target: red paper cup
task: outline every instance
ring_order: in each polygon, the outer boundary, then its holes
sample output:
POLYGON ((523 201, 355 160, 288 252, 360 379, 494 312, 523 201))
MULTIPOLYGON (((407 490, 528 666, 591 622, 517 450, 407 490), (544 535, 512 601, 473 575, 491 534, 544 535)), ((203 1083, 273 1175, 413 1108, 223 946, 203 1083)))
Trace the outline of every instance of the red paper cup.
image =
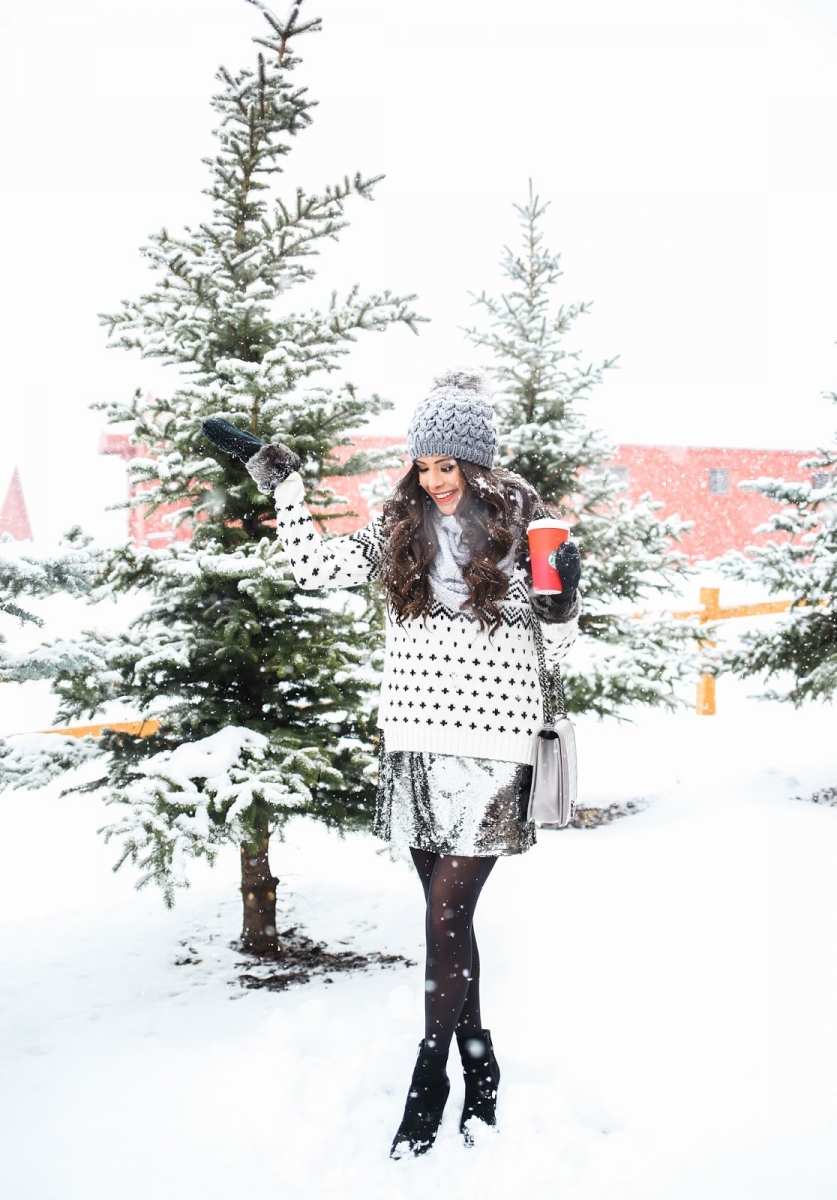
POLYGON ((550 518, 532 521, 527 528, 534 591, 541 593, 561 593, 563 589, 558 572, 554 565, 554 554, 562 544, 568 540, 571 527, 566 523, 550 518))

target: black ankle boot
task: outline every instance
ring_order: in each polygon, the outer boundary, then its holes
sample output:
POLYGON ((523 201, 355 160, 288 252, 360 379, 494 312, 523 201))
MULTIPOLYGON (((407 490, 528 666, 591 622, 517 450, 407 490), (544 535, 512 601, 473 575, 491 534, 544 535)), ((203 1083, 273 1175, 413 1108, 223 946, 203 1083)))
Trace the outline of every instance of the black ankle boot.
POLYGON ((434 1144, 450 1089, 450 1084, 445 1067, 447 1055, 430 1052, 423 1040, 420 1045, 402 1120, 393 1142, 390 1154, 395 1159, 411 1154, 416 1156, 425 1153, 434 1144))
POLYGON ((472 1119, 476 1119, 490 1126, 496 1125, 496 1108, 497 1094, 500 1078, 500 1070, 494 1052, 489 1030, 482 1030, 475 1034, 456 1035, 463 1066, 465 1082, 465 1100, 459 1129, 468 1144, 473 1144, 466 1124, 472 1119))

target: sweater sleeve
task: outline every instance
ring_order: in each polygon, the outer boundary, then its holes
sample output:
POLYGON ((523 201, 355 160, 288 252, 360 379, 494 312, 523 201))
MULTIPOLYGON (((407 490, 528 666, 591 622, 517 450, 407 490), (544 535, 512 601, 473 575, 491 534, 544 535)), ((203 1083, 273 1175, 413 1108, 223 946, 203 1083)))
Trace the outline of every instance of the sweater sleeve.
POLYGON ((535 609, 535 619, 539 620, 544 642, 544 650, 548 664, 552 669, 567 656, 577 638, 579 630, 579 617, 581 609, 581 596, 577 593, 570 613, 554 620, 542 617, 535 609))
POLYGON ((310 512, 304 503, 304 486, 300 475, 294 472, 275 488, 277 535, 286 549, 296 581, 301 588, 309 590, 352 587, 370 582, 377 576, 381 558, 381 521, 378 517, 365 527, 350 534, 324 541, 316 529, 310 512))

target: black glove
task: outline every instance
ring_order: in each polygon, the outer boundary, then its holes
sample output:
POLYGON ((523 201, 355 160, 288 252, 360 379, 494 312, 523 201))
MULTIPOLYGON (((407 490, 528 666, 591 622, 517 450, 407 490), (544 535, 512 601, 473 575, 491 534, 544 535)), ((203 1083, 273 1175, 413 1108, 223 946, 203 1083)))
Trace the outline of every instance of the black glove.
POLYGON ((300 467, 300 458, 285 445, 266 443, 251 434, 240 430, 222 418, 209 418, 202 422, 203 432, 213 443, 226 452, 235 455, 247 465, 248 471, 264 494, 272 494, 276 486, 300 467))
POLYGON ((202 428, 205 435, 216 445, 227 453, 235 455, 245 463, 257 453, 265 444, 262 440, 249 433, 240 430, 225 420, 218 418, 210 418, 202 421, 202 428))
POLYGON ((555 567, 561 580, 563 590, 562 595, 574 594, 578 589, 581 573, 581 562, 578 547, 573 541, 567 540, 550 556, 550 564, 555 567))

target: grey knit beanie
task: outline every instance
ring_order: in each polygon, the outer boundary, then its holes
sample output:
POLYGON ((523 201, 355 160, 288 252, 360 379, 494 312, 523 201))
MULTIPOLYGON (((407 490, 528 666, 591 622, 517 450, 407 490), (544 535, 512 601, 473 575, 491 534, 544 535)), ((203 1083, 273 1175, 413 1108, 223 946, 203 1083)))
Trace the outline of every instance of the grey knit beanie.
POLYGON ((459 368, 446 371, 434 379, 433 388, 427 398, 418 404, 407 432, 408 452, 412 460, 427 455, 447 455, 487 467, 492 467, 497 447, 497 436, 490 399, 491 394, 487 375, 478 368, 459 368))

